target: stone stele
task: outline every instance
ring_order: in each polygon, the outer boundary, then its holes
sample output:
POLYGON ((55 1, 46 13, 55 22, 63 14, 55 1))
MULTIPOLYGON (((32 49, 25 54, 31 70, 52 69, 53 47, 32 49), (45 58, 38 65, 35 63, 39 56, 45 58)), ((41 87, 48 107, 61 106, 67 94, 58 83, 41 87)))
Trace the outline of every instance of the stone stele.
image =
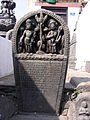
POLYGON ((62 93, 65 81, 66 74, 68 62, 69 50, 69 31, 67 26, 62 19, 62 18, 51 12, 43 9, 37 11, 31 12, 26 15, 22 18, 20 20, 15 26, 13 32, 12 38, 13 44, 13 48, 14 68, 15 78, 16 84, 17 96, 17 100, 19 112, 34 113, 52 114, 56 114, 59 115, 61 107, 60 104, 61 103, 62 93))

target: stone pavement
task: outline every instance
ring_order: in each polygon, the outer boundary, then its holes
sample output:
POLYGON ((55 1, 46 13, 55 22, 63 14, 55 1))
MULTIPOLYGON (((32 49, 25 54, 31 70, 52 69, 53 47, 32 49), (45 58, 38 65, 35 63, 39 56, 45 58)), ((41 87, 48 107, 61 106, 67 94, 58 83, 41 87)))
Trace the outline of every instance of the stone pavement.
POLYGON ((14 75, 12 74, 1 78, 0 79, 0 86, 4 86, 2 85, 7 86, 15 86, 15 82, 14 75))
POLYGON ((11 118, 10 120, 66 120, 66 117, 59 116, 58 118, 58 116, 50 115, 45 115, 41 114, 43 115, 39 114, 28 114, 30 115, 27 114, 25 115, 17 115, 11 118))

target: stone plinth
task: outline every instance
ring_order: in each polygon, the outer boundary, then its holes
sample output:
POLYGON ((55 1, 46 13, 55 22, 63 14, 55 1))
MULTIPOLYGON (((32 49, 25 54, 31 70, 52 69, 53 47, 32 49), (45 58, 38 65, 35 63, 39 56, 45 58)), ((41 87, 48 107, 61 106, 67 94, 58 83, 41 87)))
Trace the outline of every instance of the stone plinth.
MULTIPOLYGON (((59 113, 60 107, 60 103, 62 95, 62 91, 65 77, 65 72, 66 60, 68 59, 63 56, 58 55, 58 57, 56 57, 53 55, 46 55, 46 58, 45 55, 39 55, 35 55, 33 56, 37 56, 37 57, 37 58, 30 60, 30 58, 26 60, 20 60, 20 57, 17 64, 17 65, 19 72, 15 74, 18 78, 18 80, 16 82, 17 86, 19 86, 19 89, 18 87, 17 91, 19 98, 19 107, 20 111, 29 112, 36 112, 55 113, 55 112, 59 113), (40 56, 43 59, 41 60, 40 60, 40 56)), ((21 56, 23 56, 24 54, 21 56)), ((28 57, 30 57, 29 55, 28 57)))

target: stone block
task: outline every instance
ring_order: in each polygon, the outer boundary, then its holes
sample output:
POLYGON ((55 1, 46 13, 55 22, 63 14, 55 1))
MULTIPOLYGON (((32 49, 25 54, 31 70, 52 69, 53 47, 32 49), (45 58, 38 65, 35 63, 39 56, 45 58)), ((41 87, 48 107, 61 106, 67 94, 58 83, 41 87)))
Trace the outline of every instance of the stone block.
POLYGON ((77 87, 80 83, 85 82, 89 82, 90 80, 90 78, 86 77, 72 77, 70 81, 71 84, 75 87, 77 87))
POLYGON ((83 82, 78 85, 76 89, 82 92, 90 92, 90 81, 88 82, 83 82))

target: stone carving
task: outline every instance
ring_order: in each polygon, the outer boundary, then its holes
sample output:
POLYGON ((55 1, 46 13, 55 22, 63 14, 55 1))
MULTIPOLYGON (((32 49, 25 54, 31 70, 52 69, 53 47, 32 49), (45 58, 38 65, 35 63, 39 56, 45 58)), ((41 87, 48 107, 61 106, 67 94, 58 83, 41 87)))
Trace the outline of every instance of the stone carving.
POLYGON ((81 104, 81 106, 79 110, 79 120, 89 120, 89 118, 90 114, 88 109, 88 105, 86 101, 83 101, 81 104))
POLYGON ((79 93, 77 97, 75 99, 71 100, 70 106, 68 112, 68 119, 71 120, 90 120, 90 92, 81 92, 83 93, 79 93))
POLYGON ((14 9, 16 5, 14 1, 13 3, 13 0, 2 0, 1 2, 1 6, 0 19, 0 35, 4 37, 5 37, 7 31, 11 30, 11 28, 12 30, 15 24, 16 20, 16 19, 14 15, 13 9, 14 9))
MULTIPOLYGON (((21 53, 46 53, 59 54, 63 54, 63 51, 62 53, 64 46, 64 30, 62 25, 54 19, 48 15, 44 15, 46 14, 41 12, 40 13, 30 17, 30 18, 26 20, 24 26, 23 26, 25 29, 22 33, 20 37, 19 36, 18 47, 18 52, 21 53), (32 21, 30 20, 33 19, 32 21)), ((22 25, 21 28, 22 30, 22 25)))
POLYGON ((19 44, 20 48, 19 46, 20 51, 27 52, 28 53, 33 51, 33 45, 34 41, 32 36, 33 34, 32 28, 32 24, 30 19, 26 20, 26 28, 23 33, 23 34, 20 39, 19 44))
POLYGON ((14 2, 11 0, 2 0, 1 2, 2 6, 1 4, 1 9, 0 18, 1 16, 6 18, 7 17, 14 17, 13 9, 14 9, 16 5, 15 2, 14 2))
POLYGON ((18 109, 20 112, 39 113, 43 114, 41 113, 55 114, 59 115, 61 107, 60 106, 62 95, 63 88, 65 81, 64 82, 67 68, 67 64, 69 52, 69 32, 68 28, 64 22, 60 17, 49 11, 42 9, 37 11, 31 12, 26 15, 21 19, 17 23, 14 28, 12 38, 13 47, 14 67, 16 85, 17 93, 18 109))

